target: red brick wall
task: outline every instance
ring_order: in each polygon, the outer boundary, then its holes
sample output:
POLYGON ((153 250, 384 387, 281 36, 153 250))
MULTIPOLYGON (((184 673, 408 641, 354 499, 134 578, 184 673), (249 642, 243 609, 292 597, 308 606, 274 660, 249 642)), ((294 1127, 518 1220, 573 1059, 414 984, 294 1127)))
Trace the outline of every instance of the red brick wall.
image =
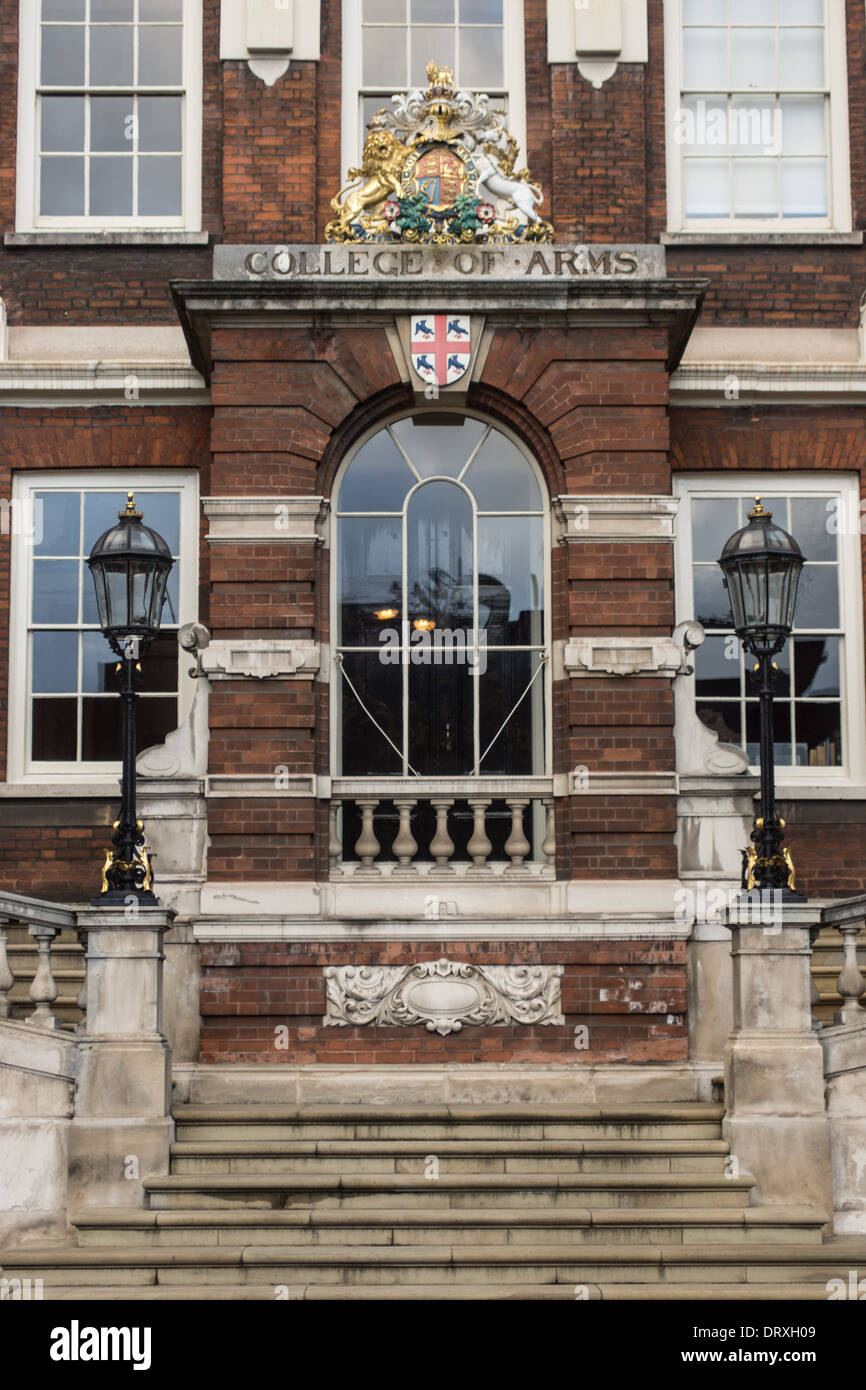
POLYGON ((505 944, 439 942, 322 944, 206 944, 202 945, 201 1058, 202 1062, 405 1063, 512 1062, 565 1063, 678 1061, 687 1056, 685 945, 681 941, 565 943, 509 942, 505 944), (447 956, 477 964, 565 964, 561 997, 564 1025, 469 1027, 443 1038, 423 1028, 323 1027, 326 1001, 323 967, 328 965, 411 964, 447 956), (583 1025, 588 1028, 588 1049, 575 1049, 575 1027, 583 1025), (279 1027, 288 1029, 287 1047, 276 1047, 279 1027))

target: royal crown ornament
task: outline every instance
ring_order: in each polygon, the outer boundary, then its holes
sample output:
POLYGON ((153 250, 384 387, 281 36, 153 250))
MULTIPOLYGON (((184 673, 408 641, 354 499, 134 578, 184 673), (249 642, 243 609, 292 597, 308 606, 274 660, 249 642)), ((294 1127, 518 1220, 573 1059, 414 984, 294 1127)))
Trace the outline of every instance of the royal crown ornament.
POLYGON ((428 244, 552 242, 554 228, 537 213, 544 196, 527 169, 514 170, 519 146, 506 128, 504 112, 491 110, 488 95, 455 88, 451 70, 432 62, 427 65, 428 86, 391 97, 392 110, 378 110, 368 125, 361 168, 349 169, 349 182, 330 203, 336 217, 325 228, 325 241, 428 244))

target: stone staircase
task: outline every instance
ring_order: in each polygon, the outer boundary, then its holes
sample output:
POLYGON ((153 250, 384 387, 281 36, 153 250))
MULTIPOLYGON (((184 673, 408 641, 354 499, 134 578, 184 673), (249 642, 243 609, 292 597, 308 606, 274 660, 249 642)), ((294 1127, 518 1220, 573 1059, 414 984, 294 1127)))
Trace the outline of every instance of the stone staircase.
POLYGON ((145 1209, 89 1210, 79 1217, 67 1246, 26 1245, 3 1255, 3 1278, 42 1278, 45 1299, 271 1300, 278 1299, 743 1299, 827 1300, 826 1282, 866 1268, 866 1238, 822 1239, 822 1218, 802 1208, 750 1206, 751 1177, 736 1173, 721 1135, 722 1105, 693 1102, 595 1105, 335 1105, 190 1104, 178 1106, 169 1175, 145 1179, 145 1209))

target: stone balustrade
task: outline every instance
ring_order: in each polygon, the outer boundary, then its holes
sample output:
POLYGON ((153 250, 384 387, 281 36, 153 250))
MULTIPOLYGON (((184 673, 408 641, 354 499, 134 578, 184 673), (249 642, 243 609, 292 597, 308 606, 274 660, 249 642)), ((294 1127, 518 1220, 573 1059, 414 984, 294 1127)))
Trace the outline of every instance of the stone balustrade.
POLYGON ((9 964, 7 945, 10 926, 25 925, 38 946, 37 965, 29 990, 29 997, 34 1006, 33 1011, 23 1020, 29 1025, 54 1031, 62 1025, 53 1007, 59 993, 52 966, 51 948, 53 941, 63 928, 74 928, 76 923, 75 913, 62 907, 14 893, 0 893, 0 1018, 9 1018, 13 1014, 9 996, 16 980, 9 964))
POLYGON ((334 779, 330 804, 329 854, 332 877, 352 876, 360 879, 432 877, 555 876, 555 820, 553 782, 551 778, 334 779))

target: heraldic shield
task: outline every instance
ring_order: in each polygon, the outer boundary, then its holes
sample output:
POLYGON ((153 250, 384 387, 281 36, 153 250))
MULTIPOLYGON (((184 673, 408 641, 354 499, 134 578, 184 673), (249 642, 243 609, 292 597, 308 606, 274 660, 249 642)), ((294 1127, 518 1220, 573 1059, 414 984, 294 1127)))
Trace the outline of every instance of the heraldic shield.
POLYGON ((424 382, 439 387, 453 384, 465 374, 471 359, 471 340, 470 317, 465 315, 433 314, 412 314, 410 322, 411 345, 410 350, 413 369, 424 382))

